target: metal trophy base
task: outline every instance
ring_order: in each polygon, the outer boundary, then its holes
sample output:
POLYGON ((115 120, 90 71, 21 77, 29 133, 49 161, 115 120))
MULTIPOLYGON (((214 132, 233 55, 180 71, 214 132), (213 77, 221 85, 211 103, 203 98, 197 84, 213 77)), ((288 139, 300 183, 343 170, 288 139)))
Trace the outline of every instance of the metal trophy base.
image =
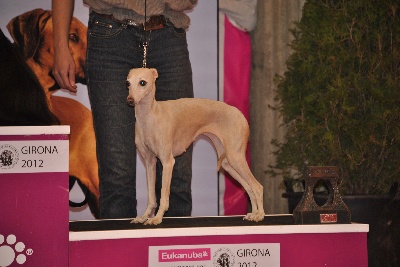
POLYGON ((305 179, 305 191, 301 200, 293 212, 294 219, 296 224, 317 224, 338 223, 342 224, 351 223, 351 216, 350 211, 341 198, 338 188, 338 181, 339 177, 338 172, 338 168, 334 166, 327 166, 321 167, 311 166, 307 168, 305 179), (327 201, 324 205, 320 206, 315 202, 314 195, 314 187, 320 179, 324 181, 328 188, 329 193, 327 201))

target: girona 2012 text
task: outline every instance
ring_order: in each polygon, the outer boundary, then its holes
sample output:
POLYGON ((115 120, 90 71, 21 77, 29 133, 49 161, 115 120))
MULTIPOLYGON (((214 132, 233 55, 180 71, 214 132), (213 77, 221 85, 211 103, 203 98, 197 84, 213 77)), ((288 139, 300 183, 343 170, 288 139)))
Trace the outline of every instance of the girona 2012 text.
POLYGON ((239 262, 238 265, 239 263, 239 267, 256 267, 258 266, 257 262, 239 262))
POLYGON ((38 167, 40 168, 44 167, 43 164, 43 160, 22 160, 22 168, 34 168, 38 167))

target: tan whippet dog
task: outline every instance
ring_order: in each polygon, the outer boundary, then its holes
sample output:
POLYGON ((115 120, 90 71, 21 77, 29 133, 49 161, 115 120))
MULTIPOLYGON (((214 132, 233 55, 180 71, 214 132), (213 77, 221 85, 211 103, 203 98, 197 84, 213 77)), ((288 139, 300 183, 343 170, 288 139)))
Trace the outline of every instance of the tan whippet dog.
POLYGON ((205 99, 187 98, 165 101, 155 101, 155 94, 156 89, 155 82, 158 75, 156 69, 138 68, 130 70, 126 83, 129 91, 127 102, 135 107, 136 124, 135 129, 135 140, 137 148, 144 161, 146 171, 148 191, 148 205, 143 215, 135 218, 131 222, 155 225, 161 223, 163 215, 169 209, 169 198, 173 167, 175 162, 174 157, 181 155, 201 133, 210 138, 216 149, 218 157, 218 168, 222 167, 245 188, 251 200, 252 212, 247 214, 243 219, 251 221, 262 221, 265 217, 263 206, 263 187, 253 176, 246 161, 245 154, 249 133, 249 127, 246 119, 239 110, 222 102, 205 99), (159 158, 163 166, 161 196, 159 209, 155 217, 150 218, 157 206, 155 189, 156 179, 156 158, 159 158))

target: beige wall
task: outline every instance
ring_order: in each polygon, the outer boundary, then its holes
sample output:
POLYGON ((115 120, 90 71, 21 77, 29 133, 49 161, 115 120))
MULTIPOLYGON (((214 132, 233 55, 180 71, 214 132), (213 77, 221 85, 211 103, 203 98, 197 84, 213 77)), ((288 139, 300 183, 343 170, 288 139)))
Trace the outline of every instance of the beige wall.
POLYGON ((251 130, 250 142, 251 144, 252 170, 255 176, 264 186, 264 207, 267 214, 276 213, 287 213, 287 201, 282 198, 283 189, 281 179, 273 178, 269 177, 265 172, 269 165, 274 164, 273 148, 270 143, 272 139, 277 138, 281 140, 285 130, 280 126, 282 121, 278 113, 270 108, 275 105, 274 100, 276 88, 273 81, 275 74, 282 74, 286 69, 285 63, 290 53, 289 44, 292 39, 289 29, 293 26, 293 21, 300 21, 302 8, 305 0, 269 0, 267 1, 258 1, 257 14, 257 25, 255 29, 252 33, 252 47, 253 51, 252 80, 250 96, 251 118, 250 124, 251 130))

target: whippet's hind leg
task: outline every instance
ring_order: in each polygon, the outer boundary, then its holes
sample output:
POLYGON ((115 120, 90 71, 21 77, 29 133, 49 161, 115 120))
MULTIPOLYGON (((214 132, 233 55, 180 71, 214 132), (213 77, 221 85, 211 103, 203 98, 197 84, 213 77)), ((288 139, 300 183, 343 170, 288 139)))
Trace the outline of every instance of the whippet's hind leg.
POLYGON ((260 183, 255 179, 250 170, 244 157, 239 156, 237 157, 230 157, 229 160, 226 157, 222 162, 222 167, 235 179, 242 185, 248 194, 250 198, 252 209, 251 213, 248 213, 244 218, 245 220, 254 221, 262 221, 265 215, 263 205, 263 189, 260 183))

